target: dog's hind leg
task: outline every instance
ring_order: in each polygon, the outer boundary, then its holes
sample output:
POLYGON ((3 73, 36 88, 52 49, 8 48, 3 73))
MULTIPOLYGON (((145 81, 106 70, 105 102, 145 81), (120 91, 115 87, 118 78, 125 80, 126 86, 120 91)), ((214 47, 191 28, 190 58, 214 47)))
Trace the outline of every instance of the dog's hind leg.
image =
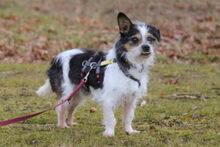
POLYGON ((75 111, 78 105, 79 106, 84 100, 85 99, 78 94, 74 96, 69 103, 69 105, 67 107, 67 117, 66 122, 68 126, 78 125, 77 124, 76 122, 73 122, 73 114, 75 111))
POLYGON ((130 101, 126 101, 124 104, 124 112, 123 125, 125 130, 128 134, 132 134, 139 133, 139 131, 133 129, 132 126, 132 121, 134 117, 134 113, 136 105, 136 99, 134 99, 130 101))
POLYGON ((69 107, 67 111, 67 117, 66 122, 68 126, 71 126, 79 124, 77 122, 73 122, 73 113, 75 110, 77 106, 77 104, 73 104, 73 105, 67 107, 69 107))
MULTIPOLYGON (((59 106, 56 108, 56 110, 58 118, 58 122, 57 126, 63 128, 67 128, 68 127, 65 120, 65 106, 63 105, 59 106)), ((58 102, 60 102, 59 100, 58 102)))
MULTIPOLYGON (((68 127, 65 121, 65 105, 64 104, 62 105, 57 107, 56 110, 58 119, 58 123, 57 126, 63 128, 67 128, 68 127)), ((58 103, 62 101, 61 96, 61 94, 57 93, 57 95, 58 103)))

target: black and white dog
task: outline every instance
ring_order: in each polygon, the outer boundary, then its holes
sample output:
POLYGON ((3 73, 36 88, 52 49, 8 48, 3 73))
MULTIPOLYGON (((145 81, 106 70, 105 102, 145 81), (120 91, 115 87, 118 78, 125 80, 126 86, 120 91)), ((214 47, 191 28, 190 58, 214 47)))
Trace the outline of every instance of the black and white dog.
POLYGON ((116 124, 116 120, 114 116, 114 111, 118 106, 123 105, 124 107, 123 123, 124 129, 128 134, 138 133, 139 131, 132 129, 132 122, 137 101, 147 94, 148 74, 149 66, 153 65, 154 59, 154 44, 156 40, 160 42, 160 31, 154 27, 141 22, 133 22, 124 14, 120 12, 117 17, 120 34, 113 47, 108 53, 98 52, 89 50, 75 49, 65 51, 59 54, 54 58, 48 71, 48 78, 43 86, 38 89, 37 94, 41 96, 47 97, 51 96, 53 92, 57 94, 59 101, 63 100, 69 96, 77 85, 79 84, 82 78, 80 75, 83 67, 82 63, 95 54, 93 62, 97 62, 101 59, 102 60, 117 59, 116 63, 111 64, 101 67, 100 76, 96 77, 96 70, 92 70, 84 87, 73 97, 71 101, 60 106, 56 109, 58 117, 58 126, 64 128, 75 124, 77 123, 72 122, 72 116, 74 111, 79 104, 88 97, 92 97, 92 99, 98 101, 103 110, 103 114, 104 118, 103 123, 105 127, 104 136, 109 137, 114 136, 114 129, 116 124), (65 111, 67 111, 67 115, 65 117, 65 111))

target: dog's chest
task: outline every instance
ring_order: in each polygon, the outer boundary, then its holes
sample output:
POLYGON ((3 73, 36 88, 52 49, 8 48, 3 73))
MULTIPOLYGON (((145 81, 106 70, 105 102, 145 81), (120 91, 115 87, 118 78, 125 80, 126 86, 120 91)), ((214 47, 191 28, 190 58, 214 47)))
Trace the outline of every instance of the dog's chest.
POLYGON ((147 86, 148 78, 146 74, 140 75, 137 77, 140 81, 141 85, 139 86, 137 82, 125 76, 120 70, 116 64, 114 65, 110 65, 108 66, 105 72, 105 76, 103 84, 104 84, 103 91, 103 93, 107 92, 112 94, 113 95, 121 97, 125 97, 129 96, 134 97, 142 97, 147 91, 147 86))

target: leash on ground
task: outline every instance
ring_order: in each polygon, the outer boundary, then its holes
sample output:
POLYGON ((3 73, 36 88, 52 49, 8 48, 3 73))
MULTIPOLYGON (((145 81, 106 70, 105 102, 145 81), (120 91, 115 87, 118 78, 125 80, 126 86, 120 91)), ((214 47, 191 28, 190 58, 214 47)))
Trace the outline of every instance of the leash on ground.
POLYGON ((53 106, 45 110, 32 114, 24 116, 11 119, 3 121, 0 122, 0 126, 4 126, 18 122, 34 117, 48 111, 52 110, 66 102, 71 100, 72 98, 80 89, 86 82, 90 73, 90 71, 95 67, 93 66, 95 65, 91 64, 89 69, 86 75, 77 86, 73 92, 71 93, 69 97, 67 97, 67 98, 56 105, 53 106))

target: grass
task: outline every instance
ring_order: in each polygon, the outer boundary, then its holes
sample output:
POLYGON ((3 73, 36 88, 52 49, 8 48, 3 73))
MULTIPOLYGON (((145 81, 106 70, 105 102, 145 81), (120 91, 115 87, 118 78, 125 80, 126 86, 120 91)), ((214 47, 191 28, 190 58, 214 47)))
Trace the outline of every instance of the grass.
MULTIPOLYGON (((197 64, 187 65, 173 64, 169 65, 163 64, 159 64, 152 69, 149 87, 149 92, 148 96, 144 98, 148 103, 143 107, 138 106, 133 124, 135 129, 141 130, 141 134, 128 135, 124 132, 121 123, 122 108, 116 111, 116 115, 118 122, 116 128, 116 136, 112 138, 106 138, 102 137, 103 128, 102 123, 102 114, 101 110, 96 103, 89 100, 75 113, 75 120, 80 125, 65 129, 56 128, 56 111, 51 111, 31 119, 18 123, 0 128, 0 146, 27 146, 31 145, 40 146, 188 146, 220 146, 220 89, 220 69, 218 64, 211 64, 203 65, 197 64), (89 113, 91 107, 96 107, 96 113, 89 113)), ((35 94, 35 90, 46 80, 45 72, 48 66, 47 64, 0 64, 0 120, 4 120, 36 112, 44 109, 56 104, 56 98, 43 98, 39 97, 35 94)))
POLYGON ((0 121, 41 111, 57 103, 55 98, 46 99, 37 96, 35 92, 44 82, 46 78, 45 72, 48 66, 47 62, 57 53, 69 48, 93 48, 105 50, 111 47, 115 40, 118 31, 116 19, 117 12, 122 11, 133 19, 137 19, 157 26, 161 30, 162 40, 158 47, 161 51, 157 57, 158 62, 151 72, 148 96, 143 99, 148 102, 143 108, 138 105, 133 125, 135 129, 141 130, 141 134, 128 135, 124 132, 121 123, 122 108, 116 111, 117 124, 116 129, 116 136, 112 138, 106 138, 102 137, 103 128, 102 123, 102 112, 96 103, 89 100, 75 113, 75 120, 80 125, 65 129, 56 128, 57 119, 56 112, 52 111, 22 122, 0 128, 0 146, 99 146, 194 146, 220 146, 220 72, 218 47, 214 48, 212 43, 218 42, 219 18, 219 4, 217 0, 210 1, 206 0, 187 1, 179 0, 167 0, 154 2, 149 0, 139 1, 128 0, 124 1, 99 0, 87 1, 53 0, 44 1, 12 0, 1 0, 0 5, 0 62, 12 62, 17 63, 26 62, 26 64, 18 64, 0 63, 0 121), (168 57, 172 48, 176 52, 174 57, 168 57), (46 63, 27 64, 29 62, 38 62, 46 59, 46 63), (90 107, 95 107, 97 111, 90 114, 90 107), (171 63, 185 63, 183 62, 196 64, 168 64, 171 63), (176 62, 175 56, 181 61, 176 62), (194 48, 200 49, 194 51, 194 48))

